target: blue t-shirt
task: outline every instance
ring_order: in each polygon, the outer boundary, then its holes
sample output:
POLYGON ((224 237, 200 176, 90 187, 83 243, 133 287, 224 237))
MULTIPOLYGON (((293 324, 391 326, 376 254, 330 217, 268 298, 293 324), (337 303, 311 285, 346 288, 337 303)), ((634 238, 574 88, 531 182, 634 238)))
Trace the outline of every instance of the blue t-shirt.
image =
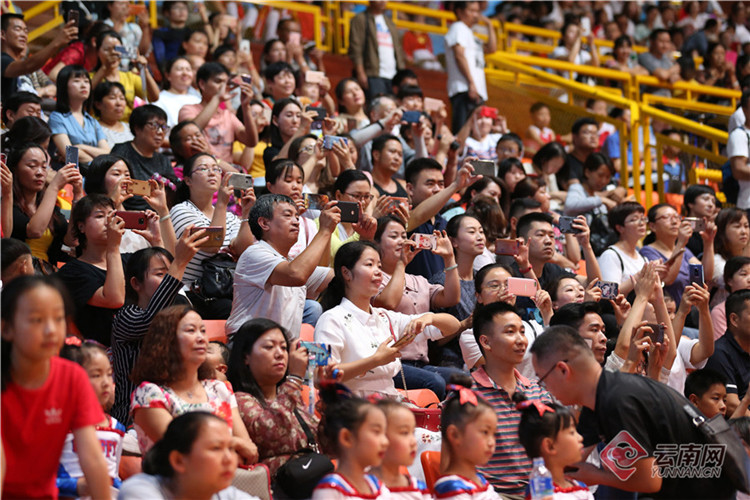
POLYGON ((106 140, 106 137, 100 124, 88 113, 84 111, 84 124, 83 129, 73 116, 72 112, 62 113, 55 111, 50 114, 48 125, 49 125, 53 136, 59 134, 67 134, 72 145, 82 144, 97 147, 100 140, 106 140))
MULTIPOLYGON (((693 253, 690 249, 686 248, 683 254, 679 273, 674 282, 670 285, 665 285, 664 290, 670 294, 674 299, 677 305, 679 306, 685 287, 691 283, 689 272, 689 261, 695 257, 693 253)), ((657 250, 650 246, 644 246, 639 250, 640 254, 647 258, 650 261, 655 260, 664 262, 669 258, 657 250)))

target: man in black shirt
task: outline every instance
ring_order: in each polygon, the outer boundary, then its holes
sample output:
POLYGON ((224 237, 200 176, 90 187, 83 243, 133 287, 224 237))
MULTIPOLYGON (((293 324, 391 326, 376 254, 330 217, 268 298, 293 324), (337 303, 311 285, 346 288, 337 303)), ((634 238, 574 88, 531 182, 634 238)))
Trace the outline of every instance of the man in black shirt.
MULTIPOLYGON (((157 152, 169 131, 166 113, 159 107, 152 105, 144 105, 134 109, 130 117, 130 128, 134 138, 131 142, 116 144, 110 154, 124 158, 130 165, 132 178, 142 180, 149 180, 156 173, 171 180, 173 183, 177 183, 177 178, 168 158, 157 152)), ((141 196, 134 196, 124 202, 125 209, 138 211, 151 208, 141 196)))
POLYGON ((557 179, 561 189, 567 190, 571 182, 580 182, 583 177, 583 165, 590 154, 594 152, 598 147, 598 123, 592 118, 586 116, 575 121, 571 129, 573 149, 567 156, 566 162, 557 174, 557 179))
POLYGON ((553 326, 538 337, 530 349, 535 372, 539 377, 539 383, 564 405, 581 405, 593 412, 599 434, 607 444, 600 455, 605 468, 600 469, 588 463, 576 464, 578 470, 570 476, 589 485, 600 484, 624 490, 650 494, 654 498, 733 498, 735 492, 725 473, 718 478, 692 475, 679 479, 664 473, 669 463, 677 467, 701 464, 688 463, 688 454, 682 455, 688 447, 701 457, 708 448, 705 438, 682 407, 691 403, 683 396, 665 385, 643 376, 603 370, 587 343, 572 326, 553 326), (665 456, 674 448, 674 456, 665 456))

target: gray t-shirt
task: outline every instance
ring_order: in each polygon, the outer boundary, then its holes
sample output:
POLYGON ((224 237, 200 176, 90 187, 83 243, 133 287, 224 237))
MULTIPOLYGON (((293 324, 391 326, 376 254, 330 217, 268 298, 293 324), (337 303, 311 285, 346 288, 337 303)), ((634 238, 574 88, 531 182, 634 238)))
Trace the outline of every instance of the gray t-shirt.
MULTIPOLYGON (((649 52, 646 52, 639 55, 638 58, 639 64, 648 70, 651 75, 655 69, 671 69, 676 63, 667 53, 660 58, 658 58, 649 52)), ((654 87, 645 89, 643 92, 651 93, 656 95, 660 95, 669 97, 671 95, 668 89, 654 87)))

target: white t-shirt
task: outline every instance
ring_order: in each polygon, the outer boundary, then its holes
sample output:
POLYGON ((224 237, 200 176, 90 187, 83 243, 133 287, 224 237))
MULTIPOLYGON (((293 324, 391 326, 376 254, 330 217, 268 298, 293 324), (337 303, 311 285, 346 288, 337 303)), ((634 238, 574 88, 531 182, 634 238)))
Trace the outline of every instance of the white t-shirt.
POLYGON ((478 140, 472 137, 467 137, 465 143, 464 156, 477 156, 478 159, 496 161, 498 158, 496 147, 498 141, 503 135, 492 133, 487 135, 484 139, 478 140))
POLYGON ((730 116, 728 123, 728 129, 727 129, 730 133, 737 128, 745 127, 746 118, 743 109, 739 106, 730 116))
POLYGON ((308 296, 313 299, 317 292, 325 282, 331 269, 324 267, 316 267, 304 286, 295 287, 272 285, 267 283, 274 270, 280 263, 292 260, 283 256, 265 241, 259 241, 246 249, 240 257, 236 265, 232 309, 225 328, 228 334, 236 332, 245 322, 251 319, 261 317, 276 321, 288 331, 292 340, 299 337, 302 321, 305 300, 308 296))
POLYGON ((167 115, 167 125, 174 128, 179 122, 178 117, 180 109, 185 105, 192 104, 199 104, 201 101, 201 96, 191 86, 186 94, 175 94, 168 90, 160 91, 159 98, 154 104, 164 110, 167 115))
POLYGON ((618 283, 622 283, 633 275, 639 272, 648 260, 639 253, 635 258, 631 258, 620 250, 613 246, 605 250, 598 259, 602 277, 602 281, 606 281, 618 283))
MULTIPOLYGON (((570 52, 565 46, 559 45, 552 51, 551 58, 559 60, 568 60, 570 52)), ((574 61, 574 64, 581 65, 589 64, 592 59, 591 54, 587 51, 580 49, 574 61)), ((565 71, 562 72, 562 76, 567 79, 569 78, 569 72, 565 71)), ((575 71, 573 75, 574 80, 579 76, 575 71)))
MULTIPOLYGON (((528 321, 523 320, 524 333, 528 341, 528 345, 522 361, 516 368, 522 375, 530 379, 536 379, 537 377, 532 365, 530 349, 537 337, 543 333, 544 327, 534 320, 528 321)), ((467 329, 460 334, 459 339, 459 344, 466 367, 470 370, 483 355, 474 335, 473 329, 467 329)))
POLYGON ((666 384, 682 394, 684 391, 684 387, 687 374, 686 369, 701 369, 706 366, 707 358, 697 365, 693 365, 690 360, 693 347, 700 341, 697 339, 690 339, 686 337, 682 337, 677 349, 677 355, 674 361, 666 384))
POLYGON ((377 34, 378 47, 379 69, 379 77, 387 79, 391 79, 395 76, 397 69, 394 47, 394 41, 383 14, 374 16, 377 34))
MULTIPOLYGON (((344 297, 341 304, 323 313, 318 320, 315 330, 315 341, 327 344, 331 349, 331 357, 334 363, 350 363, 372 356, 381 344, 390 338, 402 338, 405 327, 411 321, 424 315, 423 314, 409 315, 381 308, 371 307, 368 314, 344 297)), ((390 395, 398 395, 392 378, 400 373, 401 361, 397 359, 389 363, 375 368, 362 375, 349 380, 345 384, 349 389, 359 395, 368 395, 374 393, 384 393, 390 395)), ((443 337, 442 332, 434 326, 428 326, 421 334, 432 340, 437 340, 443 337)))
MULTIPOLYGON (((124 481, 121 487, 118 498, 121 500, 138 500, 146 498, 154 500, 165 500, 174 498, 173 492, 167 487, 167 479, 157 476, 140 473, 124 481)), ((230 485, 229 487, 211 496, 211 500, 260 500, 256 497, 248 494, 230 485)))
MULTIPOLYGON (((735 129, 730 132, 727 144, 727 156, 730 160, 734 157, 744 157, 747 161, 750 156, 748 148, 748 143, 750 140, 750 131, 743 127, 735 129)), ((746 209, 750 208, 750 181, 746 181, 737 179, 739 186, 739 191, 736 206, 741 209, 746 209)))
POLYGON ((452 48, 456 45, 461 45, 464 49, 464 55, 468 63, 470 72, 475 86, 482 99, 486 101, 488 97, 484 69, 485 65, 483 44, 466 24, 460 21, 456 21, 450 27, 445 37, 446 53, 446 64, 448 76, 447 90, 450 97, 463 92, 468 92, 469 88, 468 82, 459 69, 452 48))

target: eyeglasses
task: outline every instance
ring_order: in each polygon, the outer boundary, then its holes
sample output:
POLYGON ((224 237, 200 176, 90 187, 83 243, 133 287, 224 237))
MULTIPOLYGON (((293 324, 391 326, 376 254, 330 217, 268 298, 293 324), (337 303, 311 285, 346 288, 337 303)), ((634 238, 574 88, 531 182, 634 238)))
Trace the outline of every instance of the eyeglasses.
POLYGON ((305 146, 301 148, 300 148, 299 152, 302 153, 302 152, 309 153, 313 151, 315 146, 316 145, 312 144, 310 145, 305 146))
POLYGON ((663 215, 655 218, 654 221, 665 220, 671 221, 674 220, 680 220, 680 216, 677 214, 673 214, 669 215, 663 215))
POLYGON ((639 218, 631 219, 625 221, 625 224, 646 224, 648 221, 647 217, 641 217, 639 218))
POLYGON ((494 281, 489 283, 484 286, 484 289, 487 290, 494 292, 498 291, 502 289, 507 289, 508 287, 507 280, 505 283, 494 281))
POLYGON ((211 167, 201 164, 203 165, 199 165, 193 169, 193 173, 197 172, 202 174, 210 172, 215 174, 220 175, 224 172, 223 171, 219 166, 211 166, 211 167))
POLYGON ((537 382, 538 385, 546 390, 546 384, 545 386, 544 381, 558 366, 561 361, 566 363, 568 362, 567 358, 562 360, 554 363, 554 364, 542 377, 541 376, 537 382))
POLYGON ((170 128, 172 128, 167 125, 162 123, 162 124, 155 122, 147 122, 145 125, 155 131, 159 131, 160 130, 166 134, 170 129, 170 128))
POLYGON ((375 197, 371 194, 359 194, 343 193, 346 195, 353 199, 354 199, 361 202, 369 202, 375 197))

